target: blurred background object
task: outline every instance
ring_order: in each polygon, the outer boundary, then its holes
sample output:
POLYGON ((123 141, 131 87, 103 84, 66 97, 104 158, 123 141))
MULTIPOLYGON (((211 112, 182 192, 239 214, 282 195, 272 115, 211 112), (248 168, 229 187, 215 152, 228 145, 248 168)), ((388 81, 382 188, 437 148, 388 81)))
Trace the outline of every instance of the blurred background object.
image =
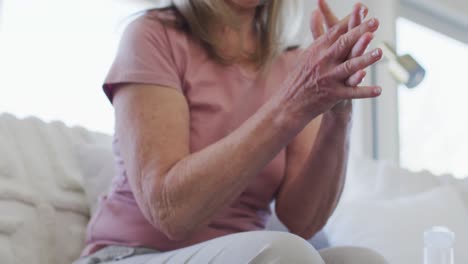
POLYGON ((383 51, 384 57, 388 66, 389 70, 392 75, 398 82, 400 84, 404 85, 409 88, 414 88, 420 84, 423 80, 426 74, 425 70, 411 55, 407 54, 400 56, 397 53, 394 48, 390 46, 390 44, 383 42, 379 46, 383 51))

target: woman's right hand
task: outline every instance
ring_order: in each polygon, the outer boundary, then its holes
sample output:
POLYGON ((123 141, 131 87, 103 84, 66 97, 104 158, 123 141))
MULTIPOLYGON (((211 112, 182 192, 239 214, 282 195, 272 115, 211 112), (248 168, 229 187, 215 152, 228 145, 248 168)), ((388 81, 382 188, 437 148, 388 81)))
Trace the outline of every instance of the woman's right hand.
MULTIPOLYGON (((377 62, 382 58, 382 50, 376 49, 356 58, 350 58, 350 54, 356 44, 363 35, 375 32, 379 26, 379 21, 375 18, 367 20, 357 27, 348 30, 348 19, 345 18, 318 39, 300 55, 296 68, 287 80, 281 94, 282 104, 287 110, 291 117, 307 122, 330 109, 343 100, 371 98, 381 95, 381 88, 377 86, 361 86, 349 87, 346 82, 350 77, 377 62)), ((356 8, 353 12, 360 12, 356 8)), ((349 17, 357 14, 352 13, 349 17)))

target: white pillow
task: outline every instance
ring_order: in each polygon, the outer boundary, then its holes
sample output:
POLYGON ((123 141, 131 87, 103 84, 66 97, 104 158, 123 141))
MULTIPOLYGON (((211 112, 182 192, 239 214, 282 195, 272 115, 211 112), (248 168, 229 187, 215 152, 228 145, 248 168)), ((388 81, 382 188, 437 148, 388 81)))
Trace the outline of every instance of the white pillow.
POLYGON ((99 196, 105 194, 109 189, 112 179, 115 174, 114 158, 110 145, 105 145, 83 144, 77 146, 78 162, 82 172, 83 178, 84 189, 86 196, 87 202, 91 211, 91 216, 95 213, 98 203, 99 196))
POLYGON ((416 194, 433 189, 442 185, 438 177, 426 170, 423 171, 413 172, 395 165, 386 164, 377 180, 376 189, 373 195, 374 199, 392 199, 404 196, 416 194))
POLYGON ((441 185, 440 179, 436 176, 427 171, 413 172, 384 161, 376 161, 368 158, 358 157, 351 157, 349 162, 346 185, 344 191, 342 201, 369 199, 377 199, 381 200, 388 199, 393 199, 402 196, 415 194, 430 190, 441 185))
POLYGON ((465 248, 468 244, 468 214, 456 189, 450 186, 443 186, 424 193, 391 200, 371 201, 355 201, 341 204, 326 226, 325 230, 332 246, 343 246, 347 245, 367 247, 376 250, 386 257, 390 264, 416 264, 423 263, 423 231, 433 226, 439 225, 446 226, 456 233, 457 239, 455 249, 456 263, 468 263, 468 252, 465 248))
POLYGON ((348 162, 347 175, 345 187, 341 199, 342 201, 353 200, 363 196, 364 195, 368 195, 376 189, 377 179, 381 173, 384 163, 380 161, 376 161, 368 158, 359 156, 351 155, 348 162))
POLYGON ((459 192, 465 204, 465 206, 468 211, 468 178, 459 179, 454 177, 455 176, 448 174, 444 174, 446 175, 441 175, 440 178, 441 182, 445 185, 450 185, 456 188, 459 192))
POLYGON ((463 178, 465 179, 458 180, 458 182, 457 186, 464 201, 468 211, 468 178, 463 178))

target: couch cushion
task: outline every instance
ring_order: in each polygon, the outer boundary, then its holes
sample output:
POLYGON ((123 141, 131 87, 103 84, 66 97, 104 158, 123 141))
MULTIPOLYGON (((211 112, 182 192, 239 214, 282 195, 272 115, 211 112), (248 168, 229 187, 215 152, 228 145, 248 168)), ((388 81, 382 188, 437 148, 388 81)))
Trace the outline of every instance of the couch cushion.
POLYGON ((423 171, 413 172, 398 166, 389 162, 380 161, 376 161, 368 158, 356 156, 351 156, 349 163, 347 174, 347 179, 342 201, 369 199, 378 200, 394 199, 402 196, 411 195, 427 191, 442 185, 441 178, 427 171, 423 171))
POLYGON ((111 148, 111 143, 106 144, 83 144, 77 145, 77 156, 83 176, 83 183, 88 205, 91 210, 91 215, 95 215, 94 214, 98 205, 99 197, 108 191, 109 187, 111 186, 111 182, 115 173, 114 157, 111 148))
POLYGON ((77 127, 71 128, 60 122, 45 123, 36 118, 18 119, 8 114, 1 114, 0 119, 0 194, 0 260, 4 263, 25 263, 54 264, 71 263, 79 254, 83 246, 85 229, 89 218, 89 208, 86 202, 82 181, 83 176, 76 159, 75 144, 96 144, 110 137, 100 134, 90 132, 83 128, 77 127))

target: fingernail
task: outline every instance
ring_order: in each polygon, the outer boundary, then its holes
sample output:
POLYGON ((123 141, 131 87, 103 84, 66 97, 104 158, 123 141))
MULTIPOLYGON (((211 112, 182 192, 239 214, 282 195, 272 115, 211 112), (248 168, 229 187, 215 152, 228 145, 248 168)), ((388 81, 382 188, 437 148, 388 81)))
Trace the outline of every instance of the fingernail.
POLYGON ((374 57, 375 58, 380 56, 380 49, 378 49, 374 50, 371 54, 373 58, 374 57))
POLYGON ((374 18, 370 20, 369 20, 368 24, 371 28, 372 27, 376 26, 377 22, 375 18, 374 18))
POLYGON ((365 6, 361 6, 360 11, 361 20, 362 20, 364 19, 366 15, 367 9, 365 6))
POLYGON ((381 94, 382 90, 379 86, 378 88, 376 88, 374 89, 374 93, 378 95, 381 94))

